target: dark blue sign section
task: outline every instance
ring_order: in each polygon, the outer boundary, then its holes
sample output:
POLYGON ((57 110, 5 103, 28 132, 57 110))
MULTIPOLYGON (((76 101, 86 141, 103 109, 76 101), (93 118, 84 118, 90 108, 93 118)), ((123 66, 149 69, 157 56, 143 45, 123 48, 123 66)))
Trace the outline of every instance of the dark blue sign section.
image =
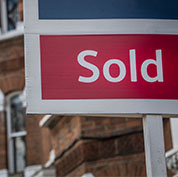
POLYGON ((96 19, 110 19, 123 18, 125 19, 130 18, 135 19, 133 18, 146 19, 178 19, 178 0, 39 0, 39 19, 96 19))

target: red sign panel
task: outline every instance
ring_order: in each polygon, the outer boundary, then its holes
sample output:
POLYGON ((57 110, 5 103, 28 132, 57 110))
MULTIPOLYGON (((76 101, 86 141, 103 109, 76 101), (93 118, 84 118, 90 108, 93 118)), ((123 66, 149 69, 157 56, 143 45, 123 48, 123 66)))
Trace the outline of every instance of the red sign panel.
POLYGON ((58 36, 54 35, 40 35, 41 61, 41 68, 42 100, 82 99, 178 99, 178 35, 71 35, 58 36))

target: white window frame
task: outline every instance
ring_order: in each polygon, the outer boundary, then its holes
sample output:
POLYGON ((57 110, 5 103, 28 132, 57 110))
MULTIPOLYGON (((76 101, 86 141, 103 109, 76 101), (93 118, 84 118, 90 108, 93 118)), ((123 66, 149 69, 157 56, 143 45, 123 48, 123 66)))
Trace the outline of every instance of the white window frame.
POLYGON ((178 151, 178 118, 172 118, 171 120, 170 118, 171 127, 172 139, 173 145, 173 149, 177 149, 178 151))
MULTIPOLYGON (((0 0, 0 7, 1 21, 1 25, 0 34, 4 36, 6 36, 6 34, 8 34, 10 35, 6 37, 5 39, 10 37, 14 37, 14 36, 23 34, 24 32, 24 26, 23 21, 21 21, 17 22, 17 26, 16 29, 9 31, 8 28, 8 24, 7 9, 7 0, 0 0)), ((4 38, 1 37, 0 38, 1 41, 1 38, 4 39, 4 38)))
POLYGON ((6 112, 7 128, 7 140, 8 156, 8 167, 9 173, 14 173, 15 171, 14 156, 13 139, 13 138, 26 136, 27 134, 27 132, 25 131, 17 132, 13 133, 11 129, 12 122, 11 121, 11 113, 10 102, 11 98, 17 95, 22 94, 24 93, 21 92, 14 92, 10 94, 6 97, 6 112))
POLYGON ((94 177, 92 173, 87 173, 82 176, 83 177, 94 177))
POLYGON ((2 34, 7 32, 8 30, 8 26, 7 11, 7 0, 0 0, 0 4, 1 10, 0 8, 1 16, 1 32, 2 34))
POLYGON ((3 111, 4 111, 4 95, 2 91, 1 90, 0 88, 0 112, 3 111))

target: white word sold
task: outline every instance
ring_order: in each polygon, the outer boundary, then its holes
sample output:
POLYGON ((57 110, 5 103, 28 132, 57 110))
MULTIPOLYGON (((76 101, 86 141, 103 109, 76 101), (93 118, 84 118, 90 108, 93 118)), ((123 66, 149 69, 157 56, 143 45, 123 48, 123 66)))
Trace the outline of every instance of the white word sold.
MULTIPOLYGON (((152 59, 148 59, 143 62, 141 68, 141 73, 144 80, 148 82, 154 82, 158 81, 159 82, 163 82, 162 55, 162 50, 156 50, 156 60, 152 59), (152 64, 156 66, 157 74, 155 77, 150 77, 147 70, 149 65, 151 65, 152 64)), ((119 59, 109 59, 108 61, 104 63, 103 68, 103 73, 106 80, 113 83, 121 82, 125 77, 126 75, 126 67, 124 63, 119 59), (116 77, 112 77, 110 73, 110 69, 111 65, 116 65, 119 67, 120 71, 119 75, 116 77)), ((78 81, 80 82, 87 83, 91 83, 97 81, 100 75, 100 71, 99 71, 98 67, 84 60, 86 56, 91 56, 96 57, 95 59, 97 59, 97 54, 99 52, 91 50, 86 50, 81 52, 80 52, 77 58, 79 64, 83 67, 92 71, 93 75, 89 77, 79 76, 78 81)), ((136 57, 136 51, 134 48, 133 50, 129 50, 130 64, 131 82, 137 82, 137 76, 136 57)))

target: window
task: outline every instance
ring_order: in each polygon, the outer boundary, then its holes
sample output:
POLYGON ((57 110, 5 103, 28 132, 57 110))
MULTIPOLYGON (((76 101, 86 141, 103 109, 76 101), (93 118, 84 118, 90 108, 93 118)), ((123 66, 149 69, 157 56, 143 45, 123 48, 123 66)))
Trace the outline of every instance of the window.
POLYGON ((11 30, 16 29, 18 22, 20 22, 20 15, 19 2, 21 1, 17 0, 7 0, 7 6, 8 22, 8 30, 11 30))
POLYGON ((23 95, 19 93, 13 93, 7 97, 7 105, 6 109, 7 117, 7 128, 8 148, 8 165, 9 171, 11 174, 14 173, 21 173, 23 172, 26 165, 26 150, 25 139, 26 135, 24 117, 25 119, 25 111, 23 101, 23 95))
POLYGON ((5 32, 17 29, 18 25, 20 25, 20 21, 21 23, 23 19, 22 4, 22 0, 0 0, 0 8, 1 14, 0 18, 1 26, 1 33, 5 33, 5 32))

